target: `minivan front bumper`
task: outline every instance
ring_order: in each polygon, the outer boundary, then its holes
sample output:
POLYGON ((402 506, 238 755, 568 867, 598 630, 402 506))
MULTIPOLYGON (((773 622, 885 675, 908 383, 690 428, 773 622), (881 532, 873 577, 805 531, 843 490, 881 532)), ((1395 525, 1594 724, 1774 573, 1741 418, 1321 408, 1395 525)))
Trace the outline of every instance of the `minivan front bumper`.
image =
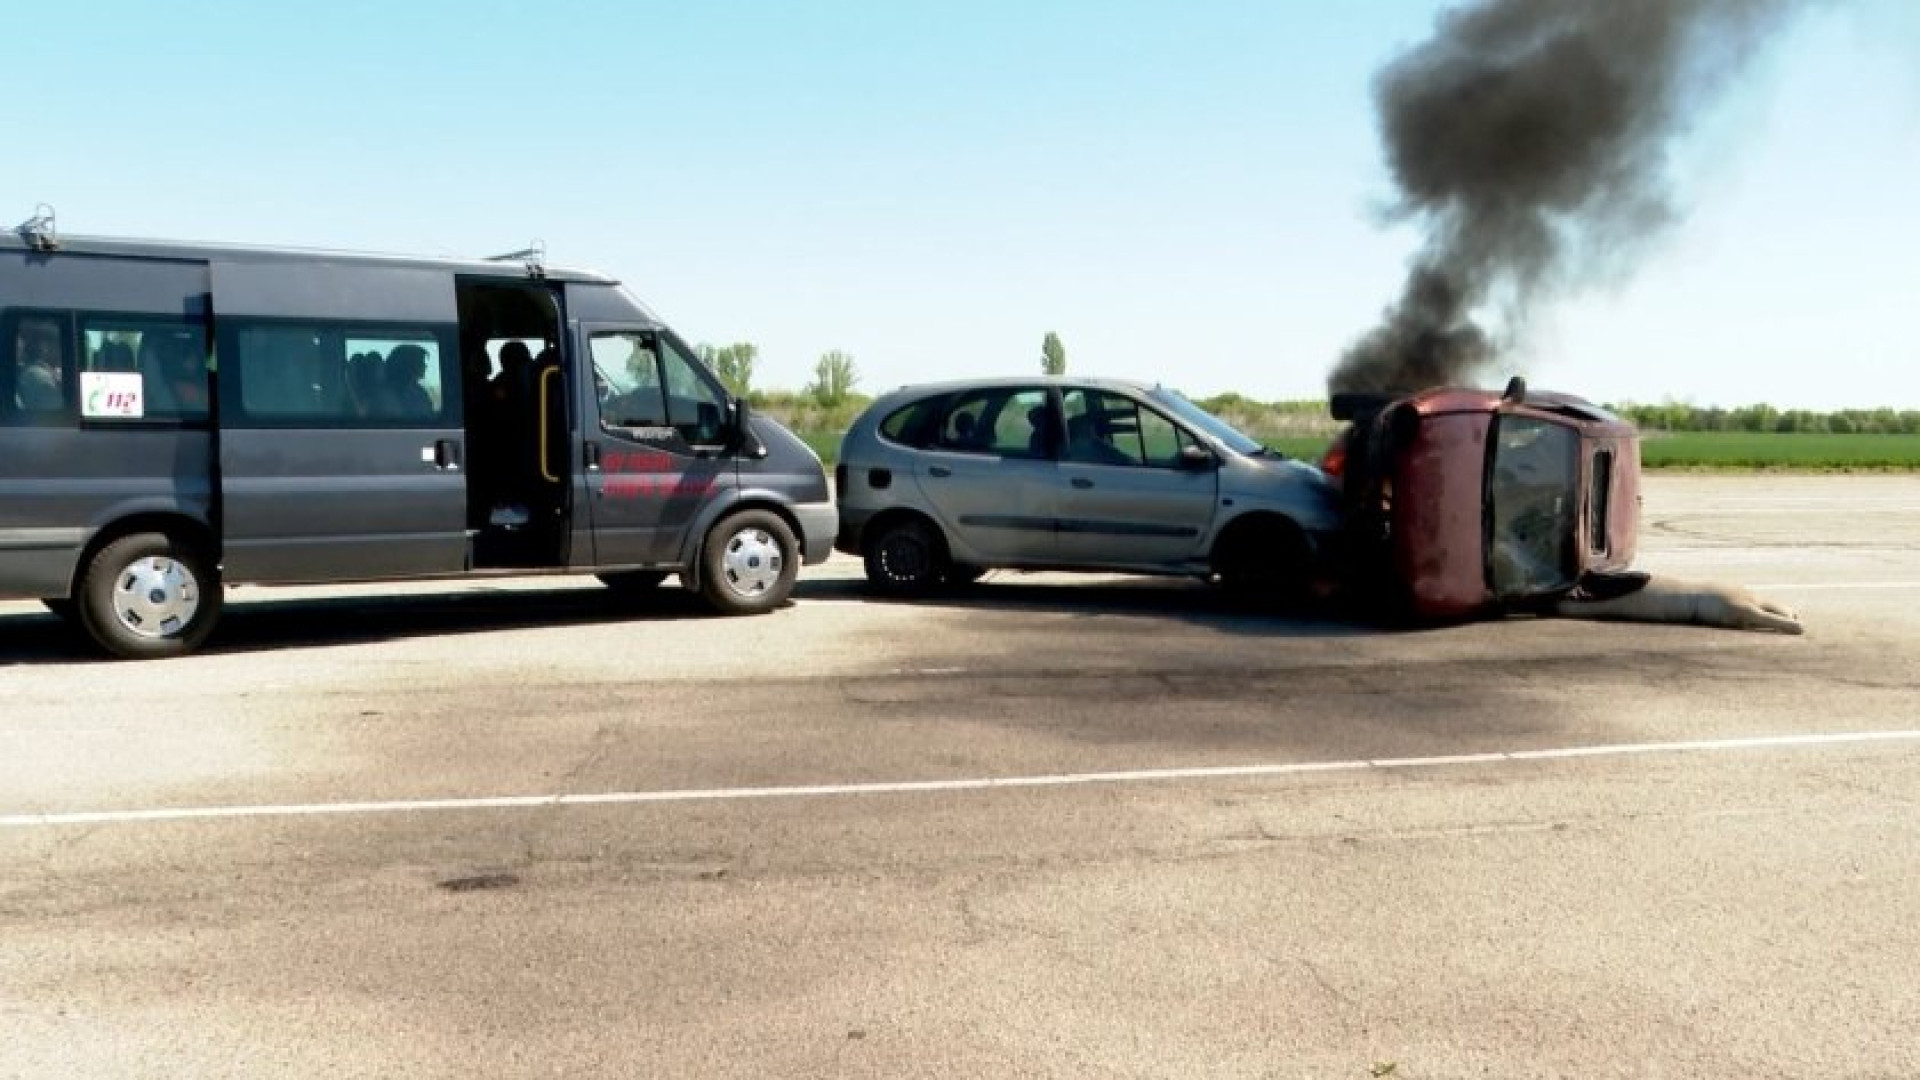
POLYGON ((839 526, 839 513, 833 503, 796 503, 790 507, 800 527, 799 537, 804 565, 813 565, 826 561, 832 553, 839 526))

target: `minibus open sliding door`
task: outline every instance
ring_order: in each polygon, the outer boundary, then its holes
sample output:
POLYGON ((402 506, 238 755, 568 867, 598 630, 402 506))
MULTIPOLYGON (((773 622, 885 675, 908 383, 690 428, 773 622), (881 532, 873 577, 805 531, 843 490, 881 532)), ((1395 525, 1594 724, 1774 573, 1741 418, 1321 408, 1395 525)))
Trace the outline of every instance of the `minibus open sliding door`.
POLYGON ((430 269, 300 260, 212 263, 212 289, 218 363, 220 509, 227 580, 263 582, 374 579, 457 573, 468 566, 464 430, 454 287, 451 275, 430 269))

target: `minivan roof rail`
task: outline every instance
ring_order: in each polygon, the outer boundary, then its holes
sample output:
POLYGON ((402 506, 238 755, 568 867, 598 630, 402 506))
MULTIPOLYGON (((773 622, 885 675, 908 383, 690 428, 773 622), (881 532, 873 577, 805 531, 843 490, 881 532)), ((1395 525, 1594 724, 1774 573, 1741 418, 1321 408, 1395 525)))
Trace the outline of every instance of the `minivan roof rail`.
POLYGON ((546 251, 544 241, 536 238, 529 247, 514 251, 487 257, 485 261, 496 262, 504 262, 519 261, 523 263, 529 277, 537 279, 546 277, 546 251))
POLYGON ((36 206, 34 215, 18 226, 17 231, 33 250, 43 252, 55 251, 59 246, 54 209, 49 204, 41 203, 36 206))

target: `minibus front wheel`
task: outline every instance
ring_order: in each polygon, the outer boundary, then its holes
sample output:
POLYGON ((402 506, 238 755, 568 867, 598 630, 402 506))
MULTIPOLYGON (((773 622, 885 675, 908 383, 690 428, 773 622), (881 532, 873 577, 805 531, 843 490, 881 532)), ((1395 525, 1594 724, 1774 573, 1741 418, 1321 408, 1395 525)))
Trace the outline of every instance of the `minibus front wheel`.
POLYGON ((163 533, 145 532, 124 536, 103 546, 89 562, 76 595, 82 625, 103 649, 118 657, 132 659, 165 657, 188 653, 205 641, 218 619, 222 603, 222 589, 212 562, 198 547, 163 533))
POLYGON ((725 615, 760 614, 784 604, 791 591, 799 570, 798 546, 791 529, 781 515, 765 509, 747 509, 726 516, 709 531, 701 553, 700 590, 706 602, 725 615))

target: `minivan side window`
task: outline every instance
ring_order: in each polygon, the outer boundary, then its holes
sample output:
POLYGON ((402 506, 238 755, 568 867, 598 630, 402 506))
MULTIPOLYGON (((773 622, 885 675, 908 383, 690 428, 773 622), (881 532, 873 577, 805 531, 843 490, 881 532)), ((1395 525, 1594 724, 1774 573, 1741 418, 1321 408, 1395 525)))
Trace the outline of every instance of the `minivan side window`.
POLYGON ((1065 460, 1087 464, 1179 468, 1181 448, 1193 440, 1168 418, 1122 394, 1090 389, 1071 389, 1063 397, 1067 429, 1065 460))
POLYGON ((0 324, 0 418, 10 425, 66 424, 71 420, 71 319, 66 313, 42 312, 10 313, 0 324))
POLYGON ((897 409, 882 420, 879 425, 879 433, 887 440, 904 445, 918 447, 922 446, 929 436, 926 431, 933 417, 945 404, 945 397, 922 398, 897 409))
POLYGON ((1047 435, 1049 401, 1045 389, 998 388, 961 394, 951 399, 933 434, 931 447, 954 452, 975 453, 1018 458, 1042 458, 1048 456, 1047 435))
POLYGON ((209 417, 208 352, 204 326, 182 320, 132 316, 82 315, 80 330, 80 412, 86 421, 168 420, 189 423, 203 422, 209 417))
POLYGON ((221 339, 230 344, 239 389, 239 412, 248 420, 267 426, 412 426, 445 423, 457 418, 456 394, 448 394, 443 359, 449 354, 439 333, 424 327, 347 327, 301 323, 245 324, 221 339))
POLYGON ((650 331, 594 332, 590 340, 603 431, 627 437, 645 437, 646 429, 671 428, 685 443, 709 446, 721 441, 728 398, 704 368, 670 337, 650 331))

